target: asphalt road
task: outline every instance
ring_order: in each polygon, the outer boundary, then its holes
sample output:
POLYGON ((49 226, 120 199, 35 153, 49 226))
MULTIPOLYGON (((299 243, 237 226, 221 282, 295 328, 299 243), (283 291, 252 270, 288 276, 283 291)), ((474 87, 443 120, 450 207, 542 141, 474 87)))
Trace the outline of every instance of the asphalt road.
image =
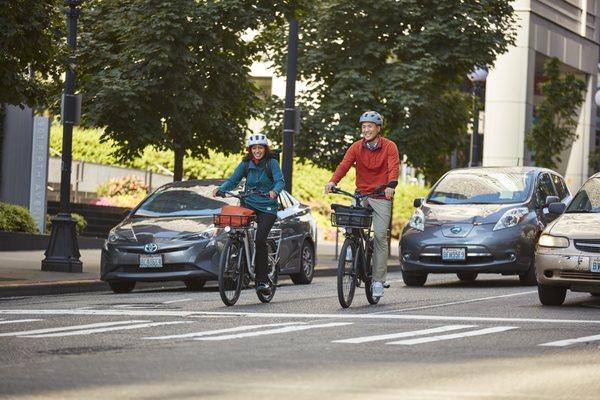
POLYGON ((345 311, 339 308, 334 277, 317 278, 310 286, 295 286, 284 280, 272 304, 260 304, 252 291, 246 289, 236 307, 224 307, 214 286, 197 293, 179 289, 137 291, 125 296, 104 292, 88 294, 0 298, 0 399, 168 399, 228 398, 373 399, 600 399, 600 298, 570 293, 563 307, 541 307, 535 287, 520 287, 517 278, 489 275, 469 284, 459 282, 453 275, 432 276, 424 288, 406 288, 397 272, 388 276, 391 286, 378 306, 368 306, 362 289, 358 289, 353 306, 345 311))

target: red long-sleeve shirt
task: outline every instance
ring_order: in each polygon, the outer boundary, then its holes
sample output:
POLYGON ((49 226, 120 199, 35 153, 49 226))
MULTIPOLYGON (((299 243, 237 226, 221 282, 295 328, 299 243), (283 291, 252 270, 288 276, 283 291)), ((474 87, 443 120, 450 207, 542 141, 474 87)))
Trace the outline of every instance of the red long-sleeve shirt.
POLYGON ((338 166, 332 177, 331 181, 337 184, 345 175, 353 164, 356 170, 356 187, 362 193, 366 193, 371 192, 379 186, 384 185, 395 187, 398 180, 400 163, 398 150, 396 144, 392 141, 380 136, 378 144, 375 150, 371 150, 367 148, 364 139, 359 140, 353 143, 347 151, 342 161, 338 166))

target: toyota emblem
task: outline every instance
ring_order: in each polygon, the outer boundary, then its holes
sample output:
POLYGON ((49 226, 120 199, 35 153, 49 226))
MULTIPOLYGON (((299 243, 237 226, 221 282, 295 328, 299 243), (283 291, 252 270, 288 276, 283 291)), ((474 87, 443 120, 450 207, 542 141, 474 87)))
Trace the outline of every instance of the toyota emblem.
POLYGON ((450 229, 451 233, 455 234, 459 234, 462 230, 462 228, 458 226, 454 226, 450 229))
POLYGON ((145 252, 149 253, 153 253, 157 251, 158 249, 158 248, 157 244, 153 243, 149 243, 150 244, 146 244, 144 247, 145 252))

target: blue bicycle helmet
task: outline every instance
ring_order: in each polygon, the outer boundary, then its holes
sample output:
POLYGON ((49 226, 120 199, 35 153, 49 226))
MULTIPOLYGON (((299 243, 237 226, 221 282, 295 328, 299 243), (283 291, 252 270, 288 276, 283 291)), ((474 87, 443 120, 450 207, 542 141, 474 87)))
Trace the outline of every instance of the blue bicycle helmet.
POLYGON ((383 124, 383 118, 378 112, 374 111, 367 111, 361 115, 360 120, 359 118, 359 123, 367 122, 371 122, 377 124, 375 125, 382 126, 383 124))

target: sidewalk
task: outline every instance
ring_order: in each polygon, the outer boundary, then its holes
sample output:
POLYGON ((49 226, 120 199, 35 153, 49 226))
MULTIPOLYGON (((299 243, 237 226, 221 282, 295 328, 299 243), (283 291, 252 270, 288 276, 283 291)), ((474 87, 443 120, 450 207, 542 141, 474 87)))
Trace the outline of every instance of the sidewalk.
MULTIPOLYGON (((41 261, 44 257, 44 251, 16 251, 10 252, 0 251, 0 297, 13 296, 55 294, 74 293, 109 290, 107 284, 99 280, 100 272, 100 249, 96 250, 80 250, 83 267, 83 273, 48 272, 41 270, 41 261)), ((317 264, 315 268, 315 276, 335 276, 337 267, 337 260, 335 260, 335 242, 320 241, 317 251, 317 264)), ((388 263, 390 271, 399 270, 398 257, 398 242, 393 240, 391 245, 392 255, 388 263)), ((182 282, 162 282, 138 283, 138 288, 177 287, 183 286, 182 282)))

